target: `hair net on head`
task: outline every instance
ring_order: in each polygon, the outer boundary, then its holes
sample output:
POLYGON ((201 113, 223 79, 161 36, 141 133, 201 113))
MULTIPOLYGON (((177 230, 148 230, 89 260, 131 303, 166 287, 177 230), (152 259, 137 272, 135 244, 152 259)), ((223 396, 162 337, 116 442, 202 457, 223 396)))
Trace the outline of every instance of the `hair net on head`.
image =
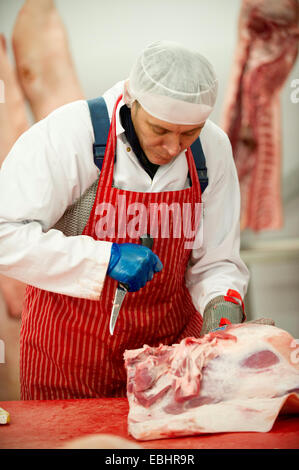
POLYGON ((127 83, 129 96, 127 103, 130 107, 135 100, 151 115, 161 120, 176 124, 188 125, 197 124, 205 121, 211 112, 216 101, 218 82, 212 66, 205 57, 200 54, 174 42, 166 41, 160 41, 148 45, 134 63, 127 83))

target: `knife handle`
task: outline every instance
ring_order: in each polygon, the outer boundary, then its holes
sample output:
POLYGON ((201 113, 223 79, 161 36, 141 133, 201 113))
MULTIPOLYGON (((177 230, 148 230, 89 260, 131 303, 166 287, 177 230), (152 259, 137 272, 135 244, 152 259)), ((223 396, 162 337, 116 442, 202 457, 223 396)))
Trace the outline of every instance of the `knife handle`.
POLYGON ((153 239, 150 235, 146 234, 145 234, 140 237, 140 239, 141 245, 144 246, 149 247, 147 248, 152 249, 153 243, 153 239))
POLYGON ((121 282, 118 282, 118 288, 121 289, 128 291, 129 289, 129 284, 121 282))

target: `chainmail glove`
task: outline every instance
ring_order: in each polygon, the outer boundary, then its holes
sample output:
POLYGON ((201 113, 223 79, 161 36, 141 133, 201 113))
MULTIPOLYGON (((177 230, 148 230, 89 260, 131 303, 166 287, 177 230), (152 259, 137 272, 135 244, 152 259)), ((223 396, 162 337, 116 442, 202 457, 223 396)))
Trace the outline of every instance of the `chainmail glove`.
POLYGON ((221 318, 226 318, 232 323, 241 323, 244 321, 245 317, 241 306, 225 300, 223 296, 217 296, 208 303, 204 311, 203 318, 203 323, 201 331, 200 336, 202 336, 208 333, 212 330, 219 327, 219 325, 221 318))
MULTIPOLYGON (((210 301, 207 305, 204 311, 203 318, 203 323, 200 335, 201 337, 206 334, 219 327, 219 325, 221 318, 225 318, 229 320, 232 324, 243 323, 245 319, 245 315, 244 314, 241 306, 225 300, 223 296, 218 296, 210 301)), ((245 323, 252 323, 266 325, 270 325, 275 326, 275 322, 270 318, 261 317, 263 318, 254 319, 245 323)))

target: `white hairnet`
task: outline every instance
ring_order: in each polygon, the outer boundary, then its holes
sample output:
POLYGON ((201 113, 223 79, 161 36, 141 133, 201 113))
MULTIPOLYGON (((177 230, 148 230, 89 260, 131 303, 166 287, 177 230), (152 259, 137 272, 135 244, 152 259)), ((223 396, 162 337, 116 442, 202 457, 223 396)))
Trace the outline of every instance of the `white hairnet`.
POLYGON ((136 99, 148 113, 157 118, 170 123, 192 125, 205 121, 211 112, 216 101, 218 82, 212 66, 207 59, 197 52, 188 49, 174 42, 166 41, 160 41, 151 44, 145 48, 133 65, 129 78, 127 91, 129 95, 126 102, 130 107, 136 99))

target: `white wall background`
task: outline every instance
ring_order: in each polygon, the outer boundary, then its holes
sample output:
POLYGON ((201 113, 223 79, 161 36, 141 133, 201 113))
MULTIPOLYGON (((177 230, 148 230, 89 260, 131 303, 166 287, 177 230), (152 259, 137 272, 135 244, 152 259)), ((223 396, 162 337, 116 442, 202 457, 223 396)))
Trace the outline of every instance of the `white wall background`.
MULTIPOLYGON (((242 0, 111 0, 56 0, 56 4, 69 34, 70 45, 78 75, 87 99, 99 95, 116 82, 127 77, 134 58, 144 46, 155 40, 164 39, 175 40, 200 51, 212 62, 219 77, 219 96, 211 118, 215 123, 219 124, 226 89, 228 82, 237 36, 237 22, 242 0)), ((299 258, 250 264, 252 276, 250 286, 250 317, 272 316, 278 326, 290 331, 295 337, 299 339, 299 258)), ((282 165, 284 207, 284 226, 281 231, 262 233, 257 235, 249 231, 242 233, 242 244, 250 242, 280 238, 299 237, 299 160, 298 156, 299 140, 299 104, 292 103, 290 97, 292 80, 299 77, 299 63, 298 59, 281 93, 282 143, 283 152, 282 165)), ((10 43, 11 33, 18 11, 23 4, 23 0, 0 0, 0 31, 4 33, 8 41, 11 55, 13 60, 10 43)))

